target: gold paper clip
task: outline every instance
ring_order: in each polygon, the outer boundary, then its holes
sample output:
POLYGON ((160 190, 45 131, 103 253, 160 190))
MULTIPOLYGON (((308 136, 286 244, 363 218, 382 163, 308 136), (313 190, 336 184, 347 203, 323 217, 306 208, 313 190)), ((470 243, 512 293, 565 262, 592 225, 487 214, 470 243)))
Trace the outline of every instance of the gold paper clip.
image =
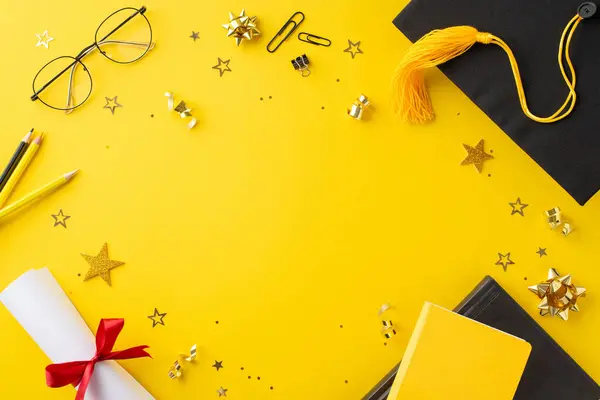
POLYGON ((298 11, 293 14, 266 46, 267 52, 273 53, 285 42, 304 20, 305 16, 303 12, 298 11), (292 26, 291 30, 281 39, 273 49, 272 45, 278 37, 280 37, 283 33, 289 26, 292 26), (300 15, 301 19, 297 21, 295 17, 300 15))
POLYGON ((353 103, 350 109, 347 110, 347 114, 353 118, 357 120, 361 120, 363 115, 364 110, 371 104, 367 97, 362 93, 353 103))

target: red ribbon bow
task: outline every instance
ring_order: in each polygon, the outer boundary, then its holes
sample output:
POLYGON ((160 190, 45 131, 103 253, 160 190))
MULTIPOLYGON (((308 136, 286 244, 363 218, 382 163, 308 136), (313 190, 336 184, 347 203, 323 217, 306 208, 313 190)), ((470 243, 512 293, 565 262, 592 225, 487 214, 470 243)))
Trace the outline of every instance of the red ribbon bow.
POLYGON ((108 360, 115 360, 145 357, 152 357, 144 349, 149 348, 146 345, 134 347, 125 350, 117 351, 112 351, 114 345, 117 338, 124 326, 124 319, 101 319, 96 336, 96 352, 93 358, 88 361, 77 361, 58 364, 51 364, 46 367, 46 380, 47 386, 54 388, 61 387, 71 384, 75 386, 79 385, 75 400, 83 400, 96 363, 108 360))

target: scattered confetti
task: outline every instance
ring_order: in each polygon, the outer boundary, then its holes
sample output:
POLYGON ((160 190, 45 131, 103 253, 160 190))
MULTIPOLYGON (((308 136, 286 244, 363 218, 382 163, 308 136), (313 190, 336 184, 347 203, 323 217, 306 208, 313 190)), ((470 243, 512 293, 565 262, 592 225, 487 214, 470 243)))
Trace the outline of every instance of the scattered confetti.
POLYGON ((192 129, 197 123, 197 119, 192 115, 192 109, 188 107, 184 101, 180 101, 175 107, 175 98, 173 92, 165 92, 165 95, 168 99, 168 110, 177 112, 182 119, 191 118, 187 125, 188 129, 192 129))
MULTIPOLYGON (((171 368, 169 369, 168 374, 169 378, 176 379, 180 378, 183 374, 183 368, 179 361, 180 360, 176 360, 171 368)), ((181 353, 180 352, 179 357, 183 360, 192 363, 195 361, 197 353, 197 344, 193 344, 190 350, 190 355, 181 353)), ((161 318, 161 322, 157 322, 162 324, 162 318, 167 314, 163 314, 161 318)), ((155 320, 153 318, 154 316, 147 318, 152 318, 153 324, 155 320)), ((155 308, 155 314, 157 314, 157 310, 155 308)))
POLYGON ((470 146, 466 144, 463 144, 464 149, 466 150, 468 154, 466 158, 461 162, 461 166, 473 164, 479 173, 482 171, 484 162, 488 160, 495 158, 489 154, 485 153, 484 148, 484 139, 481 139, 475 147, 470 146))
POLYGON ((173 366, 169 369, 168 376, 172 379, 177 379, 182 376, 183 371, 181 366, 179 362, 175 361, 173 366))
POLYGON ((90 266, 90 268, 84 278, 84 282, 94 277, 99 276, 110 286, 111 285, 110 270, 124 264, 124 262, 109 259, 108 252, 108 246, 105 242, 97 256, 92 256, 84 253, 80 253, 90 266))
POLYGON ((60 209, 58 213, 59 214, 52 215, 55 221, 54 223, 54 227, 61 225, 66 229, 67 228, 66 221, 72 217, 64 214, 62 209, 60 209))
POLYGON ((257 16, 249 17, 245 15, 245 9, 242 9, 240 15, 236 17, 230 11, 229 16, 230 21, 226 24, 221 25, 228 30, 227 36, 235 38, 236 45, 240 45, 244 39, 250 41, 256 36, 260 36, 260 32, 256 26, 257 16))
POLYGON ((558 206, 552 209, 545 212, 547 217, 547 221, 551 229, 554 229, 563 225, 562 232, 564 236, 568 236, 572 231, 573 229, 570 223, 567 222, 562 219, 562 211, 558 206))
POLYGON ((153 324, 152 327, 153 328, 157 325, 159 324, 165 326, 163 319, 167 314, 168 313, 159 313, 156 307, 154 310, 154 314, 150 316, 146 317, 150 319, 151 319, 153 324))
POLYGON ((197 354, 197 345, 195 344, 191 346, 189 356, 188 354, 180 353, 179 356, 185 361, 190 362, 194 362, 196 358, 197 354))
POLYGON ((227 396, 226 393, 228 390, 229 389, 226 389, 221 386, 220 389, 217 390, 217 392, 219 395, 219 397, 223 396, 225 397, 227 396))
POLYGON ((103 108, 111 109, 110 110, 111 112, 114 116, 115 109, 123 107, 123 105, 119 104, 117 100, 117 97, 119 96, 116 96, 112 98, 105 97, 106 101, 106 103, 103 108))
POLYGON ((188 37, 191 38, 192 38, 194 42, 198 39, 199 39, 199 32, 196 32, 192 31, 192 34, 188 37))
POLYGON ((542 256, 547 256, 546 250, 548 249, 539 247, 539 250, 535 253, 539 254, 540 258, 544 257, 542 256))
POLYGON ((357 54, 362 54, 363 52, 360 48, 361 41, 359 41, 355 43, 348 39, 348 45, 350 46, 343 51, 351 54, 352 58, 353 60, 357 54))
POLYGON ((350 109, 347 109, 347 114, 353 118, 357 120, 361 120, 365 109, 370 106, 370 102, 367 96, 360 94, 358 98, 352 104, 350 109))
POLYGON ((572 231, 572 228, 570 224, 566 222, 565 222, 562 229, 562 232, 564 236, 568 236, 572 231))
POLYGON ((520 197, 518 197, 516 201, 508 204, 512 207, 511 216, 515 214, 519 214, 524 217, 524 213, 523 210, 530 205, 522 203, 520 197))
POLYGON ((36 34, 36 36, 38 40, 36 44, 36 47, 44 46, 47 50, 49 47, 49 42, 50 42, 55 39, 54 38, 49 36, 48 31, 49 30, 45 30, 42 34, 36 34))
POLYGON ((585 288, 576 286, 572 283, 572 279, 570 274, 561 277, 559 273, 554 269, 550 269, 548 273, 547 280, 536 285, 530 286, 527 288, 539 297, 541 301, 538 306, 541 316, 549 315, 553 316, 557 315, 562 319, 566 321, 569 317, 569 311, 578 312, 577 300, 581 297, 585 297, 586 292, 585 288))
POLYGON ((504 272, 506 272, 508 267, 508 265, 512 265, 516 264, 510 259, 511 254, 510 252, 504 255, 500 253, 498 253, 499 259, 495 264, 496 265, 501 265, 503 268, 504 272))
POLYGON ((215 69, 219 71, 220 77, 222 77, 225 72, 232 72, 231 68, 229 67, 230 59, 224 61, 220 58, 218 58, 218 64, 212 67, 212 69, 215 69))
POLYGON ((215 364, 211 367, 214 367, 217 371, 218 373, 219 369, 224 368, 222 364, 223 362, 224 361, 219 361, 215 360, 215 364))
POLYGON ((394 329, 392 320, 389 317, 389 312, 393 307, 387 303, 383 303, 379 308, 378 315, 380 319, 382 324, 381 333, 386 339, 389 339, 396 335, 396 330, 394 329))

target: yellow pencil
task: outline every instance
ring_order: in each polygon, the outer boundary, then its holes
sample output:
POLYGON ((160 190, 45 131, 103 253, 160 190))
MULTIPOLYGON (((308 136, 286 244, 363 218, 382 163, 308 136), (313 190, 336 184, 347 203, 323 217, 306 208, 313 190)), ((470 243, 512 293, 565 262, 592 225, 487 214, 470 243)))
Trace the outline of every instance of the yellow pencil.
POLYGON ((27 150, 25 154, 19 163, 11 176, 7 182, 4 188, 0 193, 0 209, 2 208, 8 199, 15 187, 18 182, 29 165, 33 159, 37 151, 40 146, 43 136, 42 134, 36 138, 35 138, 27 150))
POLYGON ((71 180, 74 175, 76 175, 79 170, 74 171, 70 172, 63 175, 57 179, 34 191, 30 193, 21 199, 0 210, 0 219, 1 219, 29 204, 41 197, 57 189, 71 180))

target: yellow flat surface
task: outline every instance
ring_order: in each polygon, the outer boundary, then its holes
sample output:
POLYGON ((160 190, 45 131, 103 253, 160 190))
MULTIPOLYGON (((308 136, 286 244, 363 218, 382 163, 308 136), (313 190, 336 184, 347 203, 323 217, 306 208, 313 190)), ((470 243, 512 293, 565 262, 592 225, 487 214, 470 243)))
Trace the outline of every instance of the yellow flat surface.
POLYGON ((425 302, 416 326, 403 357, 388 398, 388 400, 405 400, 472 399, 485 398, 491 400, 512 400, 531 351, 531 345, 523 340, 430 303, 425 302))
MULTIPOLYGON (((93 40, 96 27, 111 12, 128 4, 113 0, 99 1, 5 1, 0 19, 3 44, 0 157, 4 166, 20 139, 32 126, 48 136, 12 200, 72 169, 81 167, 82 173, 65 188, 0 224, 0 284, 1 288, 30 268, 48 266, 90 326, 95 329, 101 317, 125 317, 126 324, 117 347, 150 344, 153 358, 122 363, 157 399, 216 398, 219 387, 227 388, 227 399, 359 399, 400 359, 425 299, 452 309, 487 273, 495 277, 598 382, 600 378, 600 349, 595 342, 600 328, 598 255, 600 196, 581 207, 438 71, 429 75, 438 121, 425 127, 409 127, 394 120, 388 103, 388 79, 409 42, 390 23, 406 1, 362 2, 286 1, 146 1, 157 46, 141 62, 120 66, 96 54, 85 60, 94 80, 93 94, 86 104, 69 116, 30 101, 32 79, 40 67, 55 56, 75 55, 93 40), (526 287, 545 278, 549 266, 573 275, 575 284, 589 288, 589 296, 580 301, 581 312, 565 322, 536 315, 537 299, 526 287), (264 51, 268 41, 293 12, 301 9, 307 16, 300 30, 331 38, 331 48, 318 48, 291 38, 274 55, 264 51), (264 37, 236 48, 222 27, 230 11, 237 13, 244 7, 258 18, 264 37), (79 253, 96 254, 107 241, 111 258, 127 263, 111 271, 112 288, 99 278, 82 282, 88 266, 79 253), (472 166, 459 166, 466 154, 461 143, 474 145, 483 137, 494 157, 479 175, 472 166), (192 132, 168 109, 164 91, 173 91, 192 106, 200 122, 192 132), (200 348, 197 365, 186 369, 184 381, 171 381, 166 373, 176 356, 194 343, 200 348), (385 347, 376 310, 386 301, 398 308, 397 335, 385 347), (542 212, 559 205, 576 230, 567 238, 547 228, 542 212), (362 91, 375 105, 364 122, 352 120, 344 112, 362 91), (305 52, 311 61, 312 76, 303 79, 289 61, 305 52), (47 30, 55 39, 48 48, 36 47, 36 34, 47 30), (509 204, 519 197, 528 205, 524 216, 512 215, 509 204), (218 57, 230 60, 231 71, 221 76, 212 68, 218 57), (510 253, 514 263, 505 272, 496 264, 498 253, 510 253), (353 58, 345 50, 348 39, 361 42, 362 53, 353 58), (62 209, 70 217, 66 228, 55 226, 52 216, 62 209), (156 326, 147 318, 156 309, 165 314, 165 326, 156 326), (123 106, 112 113, 104 107, 106 97, 116 97, 123 106), (547 249, 548 257, 536 255, 539 246, 547 249), (223 361, 223 370, 212 369, 215 360, 223 361), (201 32, 197 42, 189 38, 192 31, 201 32)), ((74 389, 46 389, 43 368, 49 361, 7 311, 0 306, 0 392, 7 398, 70 399, 74 389)))

